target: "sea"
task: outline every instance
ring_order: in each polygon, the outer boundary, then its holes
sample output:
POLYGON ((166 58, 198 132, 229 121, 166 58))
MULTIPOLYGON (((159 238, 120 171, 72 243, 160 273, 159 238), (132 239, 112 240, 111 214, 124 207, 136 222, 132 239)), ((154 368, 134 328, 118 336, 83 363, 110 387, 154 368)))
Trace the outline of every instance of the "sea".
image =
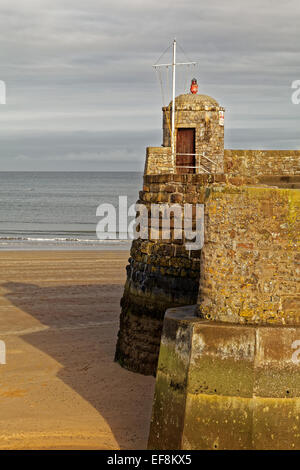
MULTIPOLYGON (((125 232, 120 233, 118 224, 119 196, 123 196, 122 201, 122 208, 127 203, 129 207, 138 200, 138 193, 142 186, 142 173, 138 172, 0 172, 0 250, 64 250, 129 249, 131 241, 125 232), (103 204, 114 206, 116 213, 116 231, 109 233, 110 239, 105 240, 106 235, 101 235, 101 240, 97 235, 96 229, 99 222, 107 215, 106 208, 103 204), (97 209, 100 205, 102 209, 99 213, 104 216, 97 216, 97 209)), ((133 219, 129 216, 128 223, 133 219)))

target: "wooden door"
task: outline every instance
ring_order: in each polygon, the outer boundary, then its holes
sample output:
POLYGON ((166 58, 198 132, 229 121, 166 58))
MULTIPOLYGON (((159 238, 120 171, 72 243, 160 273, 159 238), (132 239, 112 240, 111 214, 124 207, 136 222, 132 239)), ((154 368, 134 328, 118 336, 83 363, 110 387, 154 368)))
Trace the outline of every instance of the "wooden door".
POLYGON ((177 130, 176 153, 176 165, 177 173, 195 173, 195 128, 179 128, 177 130))

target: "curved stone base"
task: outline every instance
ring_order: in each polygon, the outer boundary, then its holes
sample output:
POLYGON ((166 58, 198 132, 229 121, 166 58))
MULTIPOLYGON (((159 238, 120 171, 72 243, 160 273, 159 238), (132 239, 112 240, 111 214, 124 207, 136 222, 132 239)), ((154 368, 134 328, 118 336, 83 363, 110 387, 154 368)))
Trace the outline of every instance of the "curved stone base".
POLYGON ((149 440, 148 449, 300 449, 300 355, 296 352, 300 347, 300 326, 247 326, 212 322, 194 317, 195 306, 168 309, 165 317, 157 373, 155 394, 149 440))
POLYGON ((116 349, 115 360, 129 370, 151 376, 156 374, 163 320, 166 310, 170 308, 195 303, 198 295, 200 270, 200 251, 188 252, 184 245, 157 241, 156 242, 138 239, 132 242, 131 255, 127 269, 127 279, 121 303, 122 311, 120 317, 120 327, 116 349))

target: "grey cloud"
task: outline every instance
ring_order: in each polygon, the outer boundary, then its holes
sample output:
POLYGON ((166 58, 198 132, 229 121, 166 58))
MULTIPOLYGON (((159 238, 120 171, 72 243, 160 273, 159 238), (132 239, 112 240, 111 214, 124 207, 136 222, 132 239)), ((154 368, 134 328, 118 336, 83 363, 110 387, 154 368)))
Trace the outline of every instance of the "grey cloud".
POLYGON ((0 106, 0 170, 27 169, 57 169, 59 163, 61 169, 143 169, 146 145, 161 145, 161 106, 160 91, 151 66, 175 35, 191 58, 199 62, 196 70, 189 72, 189 78, 195 72, 201 85, 201 92, 212 95, 226 107, 226 147, 241 148, 299 148, 298 134, 300 107, 291 104, 291 82, 300 78, 299 43, 299 25, 300 5, 298 0, 289 0, 283 3, 276 0, 254 0, 250 3, 239 0, 184 1, 92 0, 28 0, 24 2, 0 0, 0 78, 7 83, 7 106, 0 106))

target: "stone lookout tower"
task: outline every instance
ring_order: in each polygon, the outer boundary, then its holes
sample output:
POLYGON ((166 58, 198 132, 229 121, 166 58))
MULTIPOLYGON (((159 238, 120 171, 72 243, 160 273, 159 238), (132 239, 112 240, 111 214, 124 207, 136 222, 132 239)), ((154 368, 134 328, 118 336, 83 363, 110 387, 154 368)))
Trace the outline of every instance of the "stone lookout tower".
POLYGON ((204 243, 201 250, 187 250, 184 236, 178 240, 172 232, 169 239, 149 237, 133 240, 123 296, 116 359, 122 366, 137 372, 156 375, 156 386, 149 442, 150 449, 300 449, 300 155, 300 151, 224 150, 224 110, 214 99, 204 95, 187 94, 178 96, 175 101, 175 153, 170 141, 172 103, 163 109, 163 146, 147 148, 143 190, 139 194, 139 203, 150 209, 152 204, 201 204, 204 208, 204 243))
POLYGON ((177 97, 175 101, 176 114, 175 123, 175 139, 176 143, 174 156, 172 155, 171 138, 172 102, 167 107, 163 107, 163 146, 158 148, 152 147, 147 148, 147 156, 145 173, 149 174, 172 173, 180 174, 199 173, 223 173, 224 149, 224 108, 220 107, 216 100, 206 95, 184 94, 177 97))

